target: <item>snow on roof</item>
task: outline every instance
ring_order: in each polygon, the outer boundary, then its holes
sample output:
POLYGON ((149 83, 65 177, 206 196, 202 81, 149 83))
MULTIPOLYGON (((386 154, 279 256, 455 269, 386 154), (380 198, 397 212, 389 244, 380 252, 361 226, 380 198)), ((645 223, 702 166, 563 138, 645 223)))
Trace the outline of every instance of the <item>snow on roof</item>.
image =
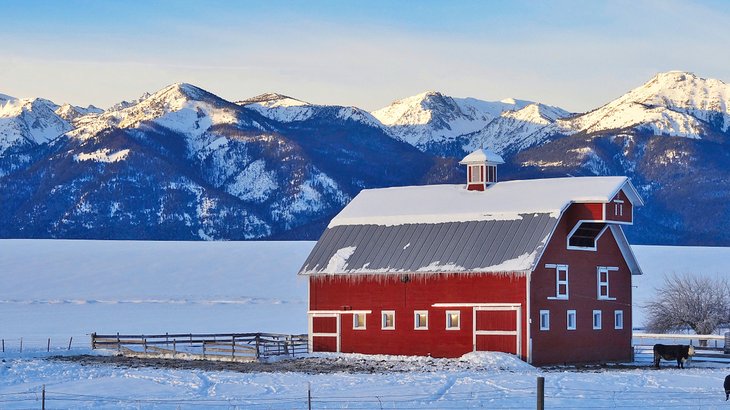
POLYGON ((458 163, 463 164, 478 163, 489 162, 495 164, 504 164, 505 162, 501 156, 487 149, 482 148, 475 151, 469 154, 458 163))
POLYGON ((555 218, 572 202, 582 203, 591 202, 607 203, 622 188, 635 206, 644 205, 627 177, 621 176, 602 177, 574 177, 508 181, 498 182, 484 191, 467 191, 463 184, 415 186, 363 190, 331 221, 328 227, 344 225, 382 225, 389 226, 418 223, 438 223, 476 221, 513 220, 521 219, 520 214, 549 213, 555 218))

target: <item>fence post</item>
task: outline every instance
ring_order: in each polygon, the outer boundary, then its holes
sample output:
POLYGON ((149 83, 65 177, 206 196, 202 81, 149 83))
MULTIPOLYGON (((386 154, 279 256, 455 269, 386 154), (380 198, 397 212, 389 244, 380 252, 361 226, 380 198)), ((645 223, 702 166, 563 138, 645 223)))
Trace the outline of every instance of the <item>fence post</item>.
POLYGON ((73 341, 73 337, 70 337, 68 347, 67 351, 68 349, 70 352, 72 341, 73 341))
POLYGON ((95 342, 96 336, 96 332, 92 332, 94 333, 91 333, 91 344, 92 350, 94 350, 96 349, 95 342))
POLYGON ((117 332, 117 350, 120 351, 121 351, 121 347, 120 342, 119 332, 117 332))
POLYGON ((22 353, 23 349, 23 339, 21 336, 20 341, 20 353, 22 353))
POLYGON ((311 410, 312 406, 311 393, 311 382, 308 382, 308 410, 311 410))
POLYGON ((42 410, 45 410, 45 398, 46 394, 45 387, 45 383, 42 387, 42 410))
POLYGON ((176 353, 176 338, 173 338, 173 358, 175 357, 176 353))
POLYGON ((235 359, 235 336, 232 336, 232 346, 231 353, 232 359, 235 359))
POLYGON ((50 352, 50 342, 51 340, 49 336, 47 343, 47 352, 50 352))
POLYGON ((537 407, 536 405, 537 410, 544 410, 544 376, 543 378, 542 376, 537 378, 537 407))
POLYGON ((2 339, 2 351, 4 354, 5 350, 5 346, 4 339, 2 339))
POLYGON ((146 354, 148 353, 147 340, 146 338, 143 338, 144 353, 146 354))

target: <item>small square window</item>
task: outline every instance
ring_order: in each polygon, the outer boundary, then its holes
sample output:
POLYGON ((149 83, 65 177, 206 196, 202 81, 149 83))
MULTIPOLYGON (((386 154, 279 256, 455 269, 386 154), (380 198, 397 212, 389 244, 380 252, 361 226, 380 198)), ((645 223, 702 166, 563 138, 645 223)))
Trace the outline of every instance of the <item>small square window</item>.
POLYGON ((394 330, 395 328, 395 311, 382 311, 382 315, 381 328, 383 330, 394 330))
POLYGON ((593 313, 593 329, 596 330, 600 330, 602 327, 602 315, 601 310, 594 310, 593 313))
POLYGON ((446 311, 446 330, 460 330, 460 311, 446 311))
POLYGON ((617 310, 614 312, 615 324, 615 329, 623 329, 623 325, 624 319, 623 310, 617 310))
POLYGON ((428 311, 414 311, 414 330, 428 330, 428 311))
POLYGON ((577 321, 576 316, 576 311, 574 310, 568 310, 567 313, 567 321, 566 319, 567 325, 567 330, 576 330, 577 325, 576 324, 577 321))
POLYGON ((541 310, 540 313, 540 330, 549 330, 550 328, 550 314, 549 310, 541 310))
POLYGON ((353 329, 360 330, 365 330, 366 328, 366 314, 364 313, 354 313, 353 316, 353 329))

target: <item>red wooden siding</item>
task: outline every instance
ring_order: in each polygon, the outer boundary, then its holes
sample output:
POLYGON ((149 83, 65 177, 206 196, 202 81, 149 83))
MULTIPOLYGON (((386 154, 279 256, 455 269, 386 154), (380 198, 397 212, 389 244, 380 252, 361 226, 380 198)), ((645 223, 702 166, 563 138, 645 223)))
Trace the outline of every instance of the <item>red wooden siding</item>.
POLYGON ((515 330, 516 324, 516 311, 477 311, 477 330, 515 330))
MULTIPOLYGON (((352 325, 352 315, 345 312, 341 316, 341 351, 374 354, 429 355, 436 357, 458 357, 473 350, 474 334, 473 311, 471 307, 432 307, 436 303, 513 303, 522 305, 522 352, 525 359, 527 342, 526 333, 527 314, 526 303, 526 279, 524 275, 510 274, 429 275, 413 274, 409 275, 380 275, 354 277, 350 275, 331 275, 310 277, 310 310, 342 310, 346 306, 354 310, 373 310, 366 318, 366 330, 353 330, 352 325), (381 314, 383 310, 395 310, 395 330, 381 330, 381 314), (414 329, 414 310, 428 310, 428 330, 414 329), (459 330, 446 330, 446 311, 461 311, 459 330)), ((497 311, 492 319, 480 314, 478 320, 486 326, 499 326, 503 323, 511 322, 514 329, 514 312, 508 313, 497 311)), ((512 345, 500 340, 499 350, 514 351, 515 337, 511 336, 512 345)), ((492 343, 485 339, 480 345, 492 343)))
POLYGON ((616 195, 609 203, 605 204, 606 208, 606 220, 630 223, 632 223, 632 205, 623 190, 620 190, 616 195), (623 201, 620 205, 620 209, 616 205, 615 200, 623 201))
POLYGON ((337 333, 337 322, 336 317, 313 317, 313 329, 312 329, 314 333, 337 333))
POLYGON ((631 358, 631 275, 610 229, 605 231, 598 241, 597 251, 579 250, 568 250, 566 246, 567 235, 577 220, 584 219, 588 209, 582 204, 573 204, 566 212, 564 217, 559 223, 531 278, 531 327, 533 363, 538 365, 571 362, 585 362, 627 360, 631 358), (555 268, 545 268, 545 264, 564 264, 569 266, 569 298, 565 300, 549 300, 555 295, 556 279, 555 268), (616 300, 598 300, 597 266, 617 267, 619 271, 610 271, 609 296, 616 300), (541 331, 539 324, 539 310, 550 310, 550 330, 541 331), (577 310, 577 330, 567 330, 567 310, 577 310), (592 330, 592 310, 602 310, 602 330, 592 330), (623 310, 624 324, 622 331, 614 329, 614 310, 623 310))
POLYGON ((337 352, 337 339, 334 337, 314 337, 312 340, 312 345, 313 351, 322 352, 337 352))

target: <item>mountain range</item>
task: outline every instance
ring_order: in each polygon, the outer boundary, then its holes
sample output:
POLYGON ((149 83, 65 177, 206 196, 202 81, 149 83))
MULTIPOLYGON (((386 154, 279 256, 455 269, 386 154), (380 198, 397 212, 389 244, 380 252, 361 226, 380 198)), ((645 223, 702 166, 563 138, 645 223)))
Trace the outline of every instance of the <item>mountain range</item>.
POLYGON ((636 211, 636 225, 626 230, 632 243, 730 245, 730 235, 721 228, 730 215, 730 148, 730 86, 718 80, 705 79, 688 72, 663 72, 609 103, 583 114, 536 102, 512 99, 491 102, 470 98, 455 98, 433 90, 394 102, 387 107, 370 112, 354 107, 314 104, 280 94, 270 93, 231 102, 187 83, 174 84, 130 102, 122 102, 107 109, 59 105, 42 98, 20 99, 0 94, 0 238, 58 238, 217 240, 264 239, 316 239, 332 217, 363 188, 436 183, 462 183, 466 176, 457 161, 478 147, 490 148, 504 157, 507 163, 500 168, 500 179, 531 178, 573 175, 629 175, 648 205, 636 211))

